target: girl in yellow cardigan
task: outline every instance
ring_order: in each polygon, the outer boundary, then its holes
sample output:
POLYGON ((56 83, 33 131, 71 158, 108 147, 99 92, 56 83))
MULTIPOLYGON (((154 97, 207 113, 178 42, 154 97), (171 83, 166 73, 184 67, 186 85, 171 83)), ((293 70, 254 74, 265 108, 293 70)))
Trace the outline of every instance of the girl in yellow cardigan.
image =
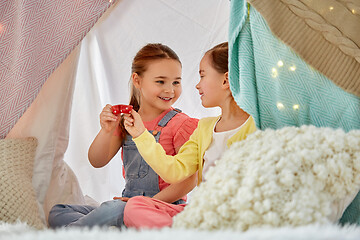
MULTIPOLYGON (((196 87, 201 97, 202 105, 207 108, 216 107, 221 107, 221 115, 217 117, 204 118, 199 121, 198 126, 189 139, 180 149, 177 155, 173 156, 167 155, 161 145, 157 143, 152 135, 146 130, 140 116, 136 111, 132 111, 131 114, 125 116, 124 124, 127 131, 131 135, 141 155, 159 176, 169 183, 177 183, 198 172, 198 185, 206 176, 206 172, 221 156, 224 151, 234 142, 244 140, 248 135, 256 130, 255 123, 251 116, 239 107, 232 96, 230 89, 228 77, 228 43, 226 42, 216 46, 205 53, 201 61, 199 70, 200 80, 196 87)), ((172 217, 183 210, 185 204, 176 205, 150 198, 141 196, 131 198, 127 203, 124 212, 124 222, 126 226, 140 228, 158 228, 172 225, 172 217)))

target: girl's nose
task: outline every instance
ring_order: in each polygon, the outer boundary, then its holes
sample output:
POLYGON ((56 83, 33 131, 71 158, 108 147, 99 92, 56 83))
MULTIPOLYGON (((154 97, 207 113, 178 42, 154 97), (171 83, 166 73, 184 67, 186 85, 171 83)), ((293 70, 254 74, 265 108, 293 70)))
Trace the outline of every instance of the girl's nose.
POLYGON ((199 83, 197 83, 195 87, 197 89, 201 88, 199 87, 199 83))
POLYGON ((174 87, 170 85, 171 86, 166 86, 165 88, 165 92, 174 92, 174 87))

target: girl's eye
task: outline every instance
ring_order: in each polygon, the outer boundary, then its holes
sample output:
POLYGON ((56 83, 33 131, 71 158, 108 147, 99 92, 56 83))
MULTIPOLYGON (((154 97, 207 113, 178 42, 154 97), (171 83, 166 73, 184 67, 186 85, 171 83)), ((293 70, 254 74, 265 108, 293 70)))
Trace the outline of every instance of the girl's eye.
POLYGON ((156 83, 163 84, 164 84, 164 81, 160 80, 159 80, 157 81, 156 82, 156 83))
POLYGON ((200 78, 203 78, 205 76, 201 75, 200 74, 200 78))
POLYGON ((180 83, 180 81, 175 81, 174 80, 173 85, 179 85, 180 83))

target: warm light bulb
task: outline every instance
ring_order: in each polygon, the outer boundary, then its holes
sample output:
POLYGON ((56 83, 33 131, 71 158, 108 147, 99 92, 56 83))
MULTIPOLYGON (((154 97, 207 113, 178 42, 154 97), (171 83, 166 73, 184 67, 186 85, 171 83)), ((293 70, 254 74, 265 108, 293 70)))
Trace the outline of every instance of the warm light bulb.
POLYGON ((280 102, 277 103, 277 107, 280 111, 281 110, 285 108, 283 104, 280 102))
POLYGON ((352 9, 352 13, 355 14, 356 13, 355 9, 352 9))
POLYGON ((300 106, 298 105, 300 104, 294 104, 293 106, 293 110, 298 110, 300 106))
POLYGON ((284 65, 283 61, 279 60, 281 61, 278 61, 277 65, 279 66, 277 67, 282 67, 284 65))
POLYGON ((278 76, 278 72, 276 68, 272 68, 272 72, 271 76, 274 78, 276 78, 278 76))
POLYGON ((294 65, 290 67, 289 68, 290 71, 295 71, 296 70, 296 66, 294 65))
POLYGON ((329 7, 330 11, 331 11, 335 8, 332 6, 329 7))

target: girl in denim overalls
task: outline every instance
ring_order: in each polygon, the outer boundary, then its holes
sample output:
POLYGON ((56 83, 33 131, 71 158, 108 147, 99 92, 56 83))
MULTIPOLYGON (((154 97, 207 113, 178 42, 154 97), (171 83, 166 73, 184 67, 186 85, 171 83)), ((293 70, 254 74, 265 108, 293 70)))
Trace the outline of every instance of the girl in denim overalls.
MULTIPOLYGON (((124 128, 122 117, 114 115, 111 110, 111 105, 107 104, 103 109, 100 115, 100 121, 101 129, 89 149, 88 157, 91 164, 96 168, 105 166, 122 147, 123 171, 125 179, 125 187, 122 193, 122 197, 116 197, 112 200, 103 203, 98 207, 83 205, 75 205, 57 204, 51 210, 48 218, 49 226, 54 228, 65 226, 116 226, 120 228, 123 226, 123 211, 128 199, 135 196, 146 196, 166 202, 177 204, 184 204, 186 200, 186 194, 192 190, 196 184, 196 175, 192 176, 182 182, 170 185, 163 181, 143 159, 139 153, 131 137, 124 128)), ((176 53, 166 46, 161 44, 146 44, 136 55, 132 63, 131 90, 132 90, 130 103, 143 119, 145 126, 154 137, 164 148, 169 155, 175 155, 180 148, 188 139, 197 126, 198 120, 186 115, 179 110, 172 108, 172 104, 177 100, 181 93, 181 63, 176 53)))

